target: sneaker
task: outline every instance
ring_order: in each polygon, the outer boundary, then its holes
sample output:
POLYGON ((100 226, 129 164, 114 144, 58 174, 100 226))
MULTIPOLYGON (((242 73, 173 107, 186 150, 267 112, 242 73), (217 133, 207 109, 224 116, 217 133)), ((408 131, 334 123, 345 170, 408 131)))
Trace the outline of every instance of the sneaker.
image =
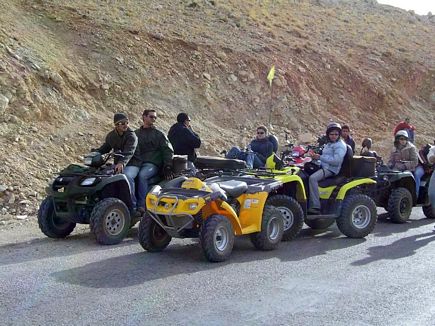
POLYGON ((309 208, 307 212, 310 215, 319 215, 320 213, 320 209, 318 208, 309 208))

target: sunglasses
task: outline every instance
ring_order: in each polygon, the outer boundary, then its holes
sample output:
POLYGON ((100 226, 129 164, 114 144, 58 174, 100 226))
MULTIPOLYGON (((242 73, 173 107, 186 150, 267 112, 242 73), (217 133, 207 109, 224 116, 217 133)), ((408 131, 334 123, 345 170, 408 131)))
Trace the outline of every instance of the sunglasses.
POLYGON ((127 121, 123 121, 125 122, 119 122, 114 125, 118 126, 123 125, 128 125, 129 122, 127 121))
POLYGON ((261 135, 259 134, 264 134, 266 133, 261 131, 256 133, 258 134, 261 135))

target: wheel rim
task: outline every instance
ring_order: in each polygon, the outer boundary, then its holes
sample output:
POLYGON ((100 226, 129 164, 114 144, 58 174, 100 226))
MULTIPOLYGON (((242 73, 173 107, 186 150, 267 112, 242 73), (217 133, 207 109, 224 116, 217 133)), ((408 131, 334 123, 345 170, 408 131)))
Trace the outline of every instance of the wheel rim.
POLYGON ((286 207, 278 207, 282 214, 284 219, 284 231, 286 231, 291 228, 294 222, 294 215, 292 211, 286 207))
POLYGON ((229 235, 228 230, 223 226, 219 226, 215 232, 214 237, 214 241, 216 249, 221 252, 225 250, 228 244, 229 240, 229 235))
POLYGON ((355 227, 359 229, 363 229, 367 227, 369 224, 371 220, 371 214, 370 210, 367 206, 363 205, 356 206, 352 213, 352 223, 355 227))
POLYGON ((125 224, 125 218, 124 214, 121 210, 117 209, 114 209, 109 211, 105 217, 104 221, 104 225, 107 232, 109 234, 114 236, 120 234, 124 228, 125 224))
POLYGON ((155 243, 160 243, 164 241, 167 237, 167 234, 165 230, 155 223, 152 229, 152 237, 155 243))
POLYGON ((277 239, 279 235, 279 222, 277 217, 273 217, 269 222, 267 226, 267 230, 269 239, 272 240, 272 241, 277 239))
POLYGON ((404 214, 408 212, 410 205, 409 199, 407 198, 403 198, 400 202, 399 208, 400 214, 404 214))

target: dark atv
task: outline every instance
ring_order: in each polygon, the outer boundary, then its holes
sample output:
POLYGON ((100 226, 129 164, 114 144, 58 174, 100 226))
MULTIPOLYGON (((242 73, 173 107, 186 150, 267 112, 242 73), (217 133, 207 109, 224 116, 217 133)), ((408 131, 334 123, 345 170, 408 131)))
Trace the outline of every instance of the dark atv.
POLYGON ((376 178, 377 184, 375 194, 372 196, 378 207, 383 207, 388 211, 391 221, 395 223, 405 223, 409 218, 413 207, 418 206, 422 206, 423 212, 427 218, 435 218, 432 212, 432 208, 430 204, 428 193, 428 189, 431 173, 425 173, 421 179, 418 199, 416 193, 416 184, 414 176, 412 172, 408 171, 400 172, 402 171, 391 170, 387 165, 380 165, 377 169, 377 174, 376 178))
MULTIPOLYGON (((42 201, 38 213, 38 221, 41 231, 50 238, 65 238, 73 231, 77 223, 90 225, 90 230, 95 236, 98 243, 106 245, 116 244, 122 241, 131 227, 138 223, 138 217, 134 216, 128 181, 124 174, 114 174, 114 165, 107 162, 113 157, 120 154, 111 153, 105 156, 95 152, 88 155, 84 158, 84 165, 71 164, 62 171, 46 189, 47 197, 42 201)), ((150 187, 162 181, 160 175, 149 179, 150 187)), ((180 166, 180 162, 185 164, 185 159, 178 157, 174 157, 174 165, 180 166)))

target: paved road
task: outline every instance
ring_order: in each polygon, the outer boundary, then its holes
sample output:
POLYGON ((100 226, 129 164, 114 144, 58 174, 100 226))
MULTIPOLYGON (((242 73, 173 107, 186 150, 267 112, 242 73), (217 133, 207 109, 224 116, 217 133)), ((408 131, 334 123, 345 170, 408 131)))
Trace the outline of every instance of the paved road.
POLYGON ((229 262, 214 264, 205 261, 196 242, 189 240, 175 240, 163 253, 151 254, 143 251, 137 241, 135 228, 122 244, 114 246, 98 246, 83 227, 66 240, 46 239, 33 224, 0 232, 0 323, 4 325, 88 325, 92 324, 117 325, 313 325, 435 325, 435 243, 434 220, 424 219, 420 209, 414 209, 411 222, 396 226, 384 219, 380 219, 374 233, 365 239, 351 239, 343 237, 335 226, 323 233, 305 229, 296 241, 284 243, 277 251, 260 252, 253 249, 248 239, 238 239, 229 262))

